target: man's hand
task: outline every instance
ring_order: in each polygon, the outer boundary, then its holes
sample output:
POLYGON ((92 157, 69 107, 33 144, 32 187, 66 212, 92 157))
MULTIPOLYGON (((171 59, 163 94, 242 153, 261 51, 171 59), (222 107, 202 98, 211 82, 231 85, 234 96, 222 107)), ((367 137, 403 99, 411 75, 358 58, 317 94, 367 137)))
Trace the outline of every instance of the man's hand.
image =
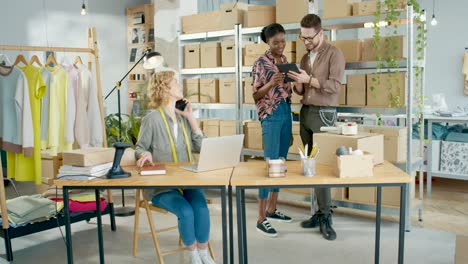
POLYGON ((307 73, 307 72, 301 69, 299 69, 300 73, 295 72, 291 71, 290 70, 287 74, 288 77, 292 79, 296 82, 302 84, 309 84, 310 78, 310 77, 307 73))
POLYGON ((138 167, 142 167, 147 163, 152 163, 152 154, 149 152, 143 152, 139 159, 138 158, 137 165, 138 167))

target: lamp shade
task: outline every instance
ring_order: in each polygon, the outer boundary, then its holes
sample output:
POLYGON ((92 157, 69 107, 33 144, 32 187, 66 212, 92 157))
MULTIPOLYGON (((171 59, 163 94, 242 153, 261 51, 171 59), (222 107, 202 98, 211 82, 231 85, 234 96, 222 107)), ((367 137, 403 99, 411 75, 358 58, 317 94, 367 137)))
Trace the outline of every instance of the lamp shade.
POLYGON ((151 70, 149 69, 154 69, 163 65, 164 61, 164 59, 162 55, 158 52, 149 52, 145 57, 143 67, 146 69, 151 70))

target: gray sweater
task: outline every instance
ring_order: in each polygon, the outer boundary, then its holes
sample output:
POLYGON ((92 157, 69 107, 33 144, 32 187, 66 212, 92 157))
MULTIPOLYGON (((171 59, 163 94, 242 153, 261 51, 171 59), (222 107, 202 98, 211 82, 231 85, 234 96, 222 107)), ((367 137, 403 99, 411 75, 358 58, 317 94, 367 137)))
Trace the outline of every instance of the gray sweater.
MULTIPOLYGON (((136 145, 135 154, 137 159, 143 152, 148 151, 151 153, 154 162, 174 162, 169 136, 163 119, 160 112, 158 110, 154 110, 146 115, 142 120, 138 141, 136 145)), ((176 148, 177 156, 179 162, 189 162, 186 143, 183 132, 182 127, 180 122, 184 122, 191 147, 192 152, 200 152, 203 136, 192 132, 191 128, 187 120, 183 117, 177 114, 178 126, 177 140, 174 143, 176 148)), ((145 197, 150 200, 154 195, 169 190, 165 189, 156 189, 152 190, 145 190, 144 193, 145 197)), ((174 137, 173 127, 174 124, 171 118, 166 114, 166 119, 168 123, 171 136, 174 137)))

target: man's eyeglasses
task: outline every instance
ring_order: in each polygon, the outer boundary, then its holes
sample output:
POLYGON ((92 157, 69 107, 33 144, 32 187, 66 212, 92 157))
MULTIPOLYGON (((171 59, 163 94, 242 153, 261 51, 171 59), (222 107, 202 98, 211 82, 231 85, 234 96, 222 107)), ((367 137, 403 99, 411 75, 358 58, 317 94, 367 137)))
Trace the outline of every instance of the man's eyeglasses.
POLYGON ((299 35, 299 37, 302 41, 307 42, 305 41, 312 42, 315 38, 322 30, 321 28, 314 36, 310 37, 306 37, 302 36, 302 34, 299 35))

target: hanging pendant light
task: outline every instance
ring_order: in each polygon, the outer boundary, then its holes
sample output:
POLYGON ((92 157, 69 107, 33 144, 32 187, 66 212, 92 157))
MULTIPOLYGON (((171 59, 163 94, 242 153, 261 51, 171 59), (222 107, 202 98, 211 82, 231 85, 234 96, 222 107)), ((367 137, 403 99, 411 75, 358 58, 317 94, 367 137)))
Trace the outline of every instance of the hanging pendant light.
POLYGON ((83 0, 81 12, 82 17, 83 16, 87 14, 85 2, 84 4, 84 0, 83 0))
POLYGON ((433 0, 433 12, 432 16, 431 23, 432 26, 436 26, 438 23, 438 22, 435 16, 435 0, 433 0))

